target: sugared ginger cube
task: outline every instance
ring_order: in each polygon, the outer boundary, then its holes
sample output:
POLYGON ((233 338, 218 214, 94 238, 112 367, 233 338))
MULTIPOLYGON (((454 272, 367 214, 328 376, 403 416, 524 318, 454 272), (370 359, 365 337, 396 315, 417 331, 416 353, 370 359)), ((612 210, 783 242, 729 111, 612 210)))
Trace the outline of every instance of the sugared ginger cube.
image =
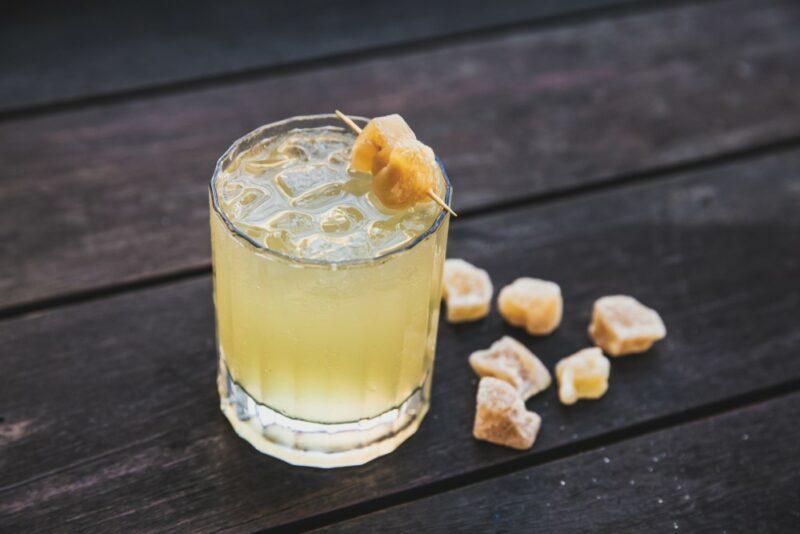
POLYGON ((477 374, 482 377, 494 377, 502 380, 512 385, 523 401, 545 389, 551 384, 551 376, 544 364, 530 351, 522 344, 510 337, 505 336, 499 340, 493 343, 489 349, 473 352, 469 358, 470 365, 477 374))
POLYGON ((596 399, 602 397, 608 389, 608 380, 610 372, 610 363, 598 347, 584 349, 559 361, 556 366, 556 374, 559 386, 559 398, 562 403, 568 405, 574 404, 578 399, 596 399))
POLYGON ((443 297, 446 301, 447 307, 446 319, 453 323, 474 321, 483 318, 489 313, 493 291, 493 287, 488 274, 485 270, 478 268, 461 259, 449 259, 445 260, 442 285, 443 297))
POLYGON ((378 153, 378 165, 383 164, 383 157, 387 158, 385 164, 375 172, 372 185, 374 193, 385 206, 394 209, 404 209, 417 203, 429 200, 429 191, 437 192, 438 188, 440 172, 432 149, 417 140, 407 140, 390 148, 384 149, 378 153))
POLYGON ((411 140, 416 140, 416 136, 404 119, 398 114, 386 115, 388 116, 376 117, 369 121, 358 136, 353 146, 351 160, 351 168, 356 171, 372 174, 376 174, 382 167, 386 165, 386 161, 380 162, 377 157, 378 153, 399 143, 411 140))
POLYGON ((511 325, 525 328, 528 333, 534 335, 544 335, 552 333, 560 324, 563 311, 563 302, 560 288, 556 283, 543 280, 525 277, 517 279, 511 284, 506 286, 500 291, 498 299, 498 307, 501 314, 511 325))
POLYGON ((485 377, 480 380, 477 397, 477 406, 473 432, 474 438, 517 449, 523 450, 531 448, 535 440, 541 425, 541 419, 537 413, 526 410, 524 403, 513 386, 504 381, 491 377, 485 377))
POLYGON ((415 134, 400 115, 395 114, 372 119, 357 137, 353 147, 350 168, 356 171, 369 173, 373 175, 372 189, 376 197, 387 207, 394 209, 405 209, 419 202, 430 200, 429 192, 439 193, 441 173, 433 152, 429 147, 417 140, 415 134))
POLYGON ((666 335, 666 328, 659 314, 654 310, 643 305, 633 297, 620 295, 602 297, 594 303, 592 319, 588 332, 593 341, 609 355, 618 356, 639 353, 646 351, 658 340, 663 339, 666 335))

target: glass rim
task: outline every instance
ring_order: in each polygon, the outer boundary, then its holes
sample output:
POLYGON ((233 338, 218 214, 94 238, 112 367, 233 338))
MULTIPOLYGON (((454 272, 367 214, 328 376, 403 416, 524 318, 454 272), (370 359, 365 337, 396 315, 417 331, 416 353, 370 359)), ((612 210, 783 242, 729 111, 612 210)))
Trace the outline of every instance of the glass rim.
MULTIPOLYGON (((212 208, 221 219, 230 233, 254 247, 259 252, 265 252, 282 260, 295 264, 321 266, 344 266, 374 263, 384 260, 396 254, 408 251, 435 233, 441 226, 448 214, 445 210, 440 208, 439 214, 430 226, 422 233, 406 244, 392 249, 379 255, 366 258, 357 258, 342 260, 331 260, 312 258, 303 258, 269 248, 266 244, 257 241, 243 232, 232 222, 221 208, 215 185, 225 163, 244 145, 258 138, 268 130, 273 129, 296 122, 309 121, 324 121, 330 119, 339 124, 328 124, 347 130, 336 115, 332 114, 298 115, 263 125, 251 131, 233 142, 217 161, 209 185, 212 208)), ((452 186, 445 168, 440 159, 436 155, 436 161, 442 173, 445 185, 444 202, 449 205, 452 195, 452 186)), ((354 122, 365 124, 369 122, 368 118, 351 115, 349 116, 354 122)))

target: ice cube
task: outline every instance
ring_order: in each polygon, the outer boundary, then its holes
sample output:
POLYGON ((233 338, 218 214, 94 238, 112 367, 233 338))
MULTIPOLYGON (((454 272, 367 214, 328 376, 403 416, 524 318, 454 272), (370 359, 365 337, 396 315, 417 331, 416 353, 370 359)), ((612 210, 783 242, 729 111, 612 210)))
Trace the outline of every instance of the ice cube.
POLYGON ((239 195, 243 192, 244 188, 241 184, 235 183, 225 183, 221 190, 220 199, 224 204, 228 204, 235 200, 239 195))
POLYGON ((321 219, 320 226, 323 231, 329 233, 342 233, 347 232, 356 227, 363 221, 365 217, 363 213, 357 208, 350 206, 345 207, 337 206, 324 214, 321 219))
POLYGON ((271 194, 269 190, 253 187, 249 187, 244 189, 243 193, 235 200, 232 207, 234 218, 239 221, 251 223, 259 219, 261 215, 259 208, 268 208, 270 203, 266 202, 271 198, 271 194))
POLYGON ((236 226, 245 234, 257 242, 263 242, 264 238, 265 238, 267 233, 265 229, 257 226, 248 225, 242 224, 236 226))
POLYGON ((279 168, 287 164, 290 160, 286 158, 272 155, 269 155, 264 157, 246 161, 242 166, 242 171, 253 175, 258 176, 264 173, 275 172, 275 169, 279 168))
POLYGON ((349 179, 343 183, 344 190, 348 193, 354 196, 361 197, 367 195, 368 199, 372 188, 371 181, 371 176, 367 174, 353 172, 355 173, 349 173, 349 179))
POLYGON ((349 149, 343 149, 330 153, 328 156, 328 162, 334 165, 346 165, 348 161, 349 157, 349 149))
POLYGON ((292 205, 299 208, 316 209, 325 207, 337 203, 343 199, 344 195, 343 187, 341 183, 329 183, 315 188, 309 191, 292 201, 292 205))
POLYGON ((398 222, 395 217, 390 219, 376 221, 370 224, 367 234, 374 247, 383 248, 391 246, 402 240, 405 236, 396 230, 398 222))
POLYGON ((311 215, 299 212, 291 211, 285 211, 271 218, 268 225, 271 229, 278 230, 284 230, 296 235, 309 231, 313 228, 314 220, 311 215))
POLYGON ((287 138, 277 146, 274 151, 275 157, 281 157, 290 160, 308 161, 309 157, 307 151, 298 144, 298 139, 294 137, 287 138))
POLYGON ((287 254, 291 254, 293 248, 291 242, 290 234, 285 230, 273 230, 266 234, 263 240, 267 248, 271 250, 287 254))
POLYGON ((303 166, 288 168, 278 173, 275 178, 276 183, 280 189, 288 198, 293 199, 313 190, 322 184, 337 181, 338 176, 334 173, 332 169, 318 165, 303 166))
POLYGON ((297 256, 310 259, 324 259, 328 261, 344 261, 371 257, 372 250, 363 234, 353 234, 343 237, 332 237, 318 234, 308 236, 297 241, 294 248, 297 256))
POLYGON ((346 162, 349 158, 350 144, 348 138, 344 138, 339 134, 334 135, 319 135, 315 137, 304 139, 299 144, 306 153, 310 161, 330 161, 330 156, 334 154, 338 154, 343 157, 340 164, 346 162))

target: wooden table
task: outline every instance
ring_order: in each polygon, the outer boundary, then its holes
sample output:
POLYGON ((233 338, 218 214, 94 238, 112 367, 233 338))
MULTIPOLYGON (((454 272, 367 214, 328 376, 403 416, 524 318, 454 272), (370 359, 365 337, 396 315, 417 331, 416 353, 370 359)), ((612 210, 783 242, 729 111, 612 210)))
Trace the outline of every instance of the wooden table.
POLYGON ((0 32, 0 482, 0 531, 254 531, 278 526, 288 530, 385 531, 799 531, 800 512, 800 10, 798 2, 730 0, 694 4, 682 1, 468 2, 327 3, 293 2, 289 7, 143 4, 131 13, 113 3, 77 17, 58 5, 45 13, 13 7, 0 32), (236 137, 264 123, 295 114, 327 112, 337 107, 359 115, 401 112, 442 158, 453 180, 458 219, 452 223, 449 253, 488 269, 497 289, 524 274, 558 281, 566 301, 564 324, 550 337, 533 339, 505 325, 496 313, 473 325, 441 323, 431 411, 419 432, 393 454, 361 467, 332 470, 301 469, 261 455, 233 434, 218 407, 206 189, 214 161, 236 137), (525 342, 548 366, 588 343, 585 332, 594 298, 619 292, 632 294, 661 312, 670 335, 646 355, 613 360, 610 390, 602 400, 563 407, 552 388, 527 402, 544 420, 533 450, 517 452, 471 439, 476 381, 466 355, 507 333, 525 342))

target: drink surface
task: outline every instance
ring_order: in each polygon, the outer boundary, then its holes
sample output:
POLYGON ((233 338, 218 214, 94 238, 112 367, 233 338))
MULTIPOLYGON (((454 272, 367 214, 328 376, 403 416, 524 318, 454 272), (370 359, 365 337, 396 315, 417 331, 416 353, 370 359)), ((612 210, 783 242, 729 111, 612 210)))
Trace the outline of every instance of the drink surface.
POLYGON ((348 164, 355 135, 338 127, 328 126, 292 130, 264 139, 236 156, 217 178, 215 186, 221 209, 235 227, 260 245, 295 258, 331 261, 342 261, 374 258, 408 244, 431 227, 439 213, 439 208, 433 202, 423 202, 404 210, 392 210, 384 207, 371 191, 371 175, 348 172, 348 164))

